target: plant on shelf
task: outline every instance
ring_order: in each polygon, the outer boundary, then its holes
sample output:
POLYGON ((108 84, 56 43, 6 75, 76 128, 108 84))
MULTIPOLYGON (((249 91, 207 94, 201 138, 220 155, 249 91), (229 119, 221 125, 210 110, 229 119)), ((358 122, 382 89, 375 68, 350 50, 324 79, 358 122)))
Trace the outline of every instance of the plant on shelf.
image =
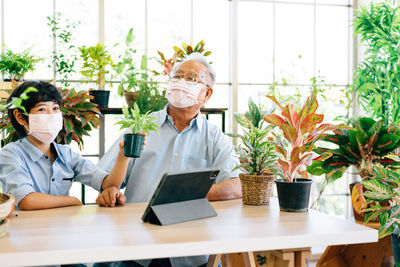
POLYGON ((58 135, 56 141, 58 143, 65 144, 69 144, 74 140, 78 145, 81 151, 84 146, 83 136, 90 136, 89 132, 100 126, 100 120, 99 118, 100 112, 94 103, 89 101, 94 97, 89 95, 87 91, 77 91, 73 88, 70 89, 64 88, 61 91, 63 98, 63 103, 61 107, 61 111, 63 114, 63 128, 58 135))
POLYGON ((366 223, 379 217, 380 228, 379 231, 379 239, 391 234, 393 254, 395 258, 396 267, 400 265, 400 240, 399 236, 400 222, 400 173, 386 168, 375 165, 372 170, 373 174, 370 179, 361 181, 362 186, 366 188, 367 191, 362 194, 367 199, 366 206, 371 206, 362 210, 365 212, 365 221, 366 223))
MULTIPOLYGON (((173 46, 174 53, 172 57, 168 59, 165 56, 163 52, 157 51, 160 57, 157 61, 162 65, 163 69, 161 73, 157 72, 158 71, 153 71, 156 75, 160 75, 162 74, 166 76, 169 76, 175 64, 181 62, 184 58, 192 53, 197 52, 203 54, 204 56, 208 56, 212 53, 209 51, 205 50, 205 44, 204 40, 202 40, 195 45, 191 44, 188 44, 184 42, 182 43, 181 48, 177 46, 173 46)), ((209 62, 210 64, 213 62, 209 62)))
POLYGON ((141 151, 143 145, 144 139, 143 133, 148 135, 150 131, 159 131, 159 126, 152 121, 157 119, 148 115, 148 113, 142 114, 137 104, 135 102, 133 107, 123 107, 123 114, 125 119, 121 120, 116 123, 121 125, 120 130, 122 129, 129 128, 131 131, 131 133, 125 134, 124 137, 125 146, 124 147, 124 155, 130 157, 140 157, 141 151))
POLYGON ((55 84, 58 77, 63 87, 69 87, 70 85, 68 81, 67 81, 72 73, 75 73, 75 63, 78 57, 77 54, 77 49, 75 45, 71 44, 72 39, 72 32, 76 27, 80 23, 74 23, 67 19, 64 19, 62 13, 58 12, 53 16, 47 16, 48 23, 46 24, 51 28, 51 33, 50 37, 55 41, 56 46, 56 50, 53 51, 51 57, 53 63, 47 66, 53 70, 53 83, 55 84))
POLYGON ((299 111, 296 110, 293 104, 281 105, 276 98, 272 96, 268 96, 281 110, 281 116, 274 114, 270 114, 264 117, 265 121, 280 128, 287 144, 287 146, 277 134, 274 140, 276 151, 282 156, 278 160, 278 170, 283 179, 276 179, 278 194, 281 210, 288 211, 307 211, 311 184, 312 182, 308 177, 305 167, 311 164, 312 160, 319 161, 323 161, 332 155, 328 152, 324 153, 316 158, 312 151, 315 147, 315 143, 325 137, 327 131, 333 130, 336 126, 323 122, 324 115, 315 113, 318 107, 318 103, 315 95, 313 91, 299 111), (297 197, 301 199, 291 199, 297 197))
MULTIPOLYGON (((100 43, 97 43, 96 46, 86 47, 87 46, 78 47, 81 53, 81 57, 83 61, 83 65, 80 73, 85 77, 91 80, 95 79, 95 82, 99 90, 91 90, 90 92, 94 97, 93 101, 99 105, 99 107, 108 107, 109 91, 104 90, 106 80, 106 76, 114 66, 113 61, 106 48, 104 44, 100 43)), ((87 83, 90 81, 86 81, 83 83, 87 83)), ((109 86, 112 86, 111 82, 109 86)))
MULTIPOLYGON (((77 143, 80 149, 83 149, 84 144, 83 140, 83 136, 89 136, 89 132, 100 125, 100 121, 97 115, 100 113, 95 104, 88 101, 92 98, 87 91, 77 91, 73 89, 60 89, 63 97, 63 103, 60 109, 63 115, 63 128, 60 132, 55 141, 62 144, 70 144, 73 140, 77 143)), ((3 104, 1 111, 2 116, 0 119, 0 132, 4 133, 3 145, 13 142, 19 139, 19 138, 9 119, 7 109, 9 107, 3 104)), ((21 106, 22 102, 25 98, 24 94, 22 94, 20 100, 16 99, 11 101, 13 105, 25 110, 24 106, 21 106)), ((29 93, 30 91, 26 92, 24 93, 29 93)))
MULTIPOLYGON (((119 56, 119 61, 115 65, 114 69, 116 73, 119 77, 121 81, 118 87, 118 95, 122 96, 127 94, 136 92, 138 89, 138 85, 140 78, 139 76, 146 71, 145 59, 142 56, 142 63, 139 70, 137 67, 136 69, 134 60, 136 51, 132 46, 133 40, 134 40, 133 29, 131 28, 128 33, 125 39, 125 44, 126 48, 125 49, 124 54, 119 56)), ((127 104, 130 105, 130 103, 127 104)))
MULTIPOLYGON (((400 168, 400 158, 394 152, 400 145, 400 130, 396 125, 386 126, 383 120, 377 121, 371 118, 362 117, 355 121, 351 127, 334 130, 334 134, 327 135, 323 140, 336 146, 334 148, 319 147, 313 150, 319 154, 331 153, 331 156, 324 161, 315 162, 307 168, 308 172, 314 175, 325 175, 325 179, 318 198, 319 199, 327 185, 342 177, 342 176, 349 166, 354 166, 363 180, 369 179, 374 175, 373 170, 373 166, 377 164, 386 168, 395 169, 400 168)), ((356 185, 352 191, 353 205, 356 219, 360 218, 356 214, 362 215, 361 206, 365 203, 359 197, 353 198, 357 191, 362 193, 362 189, 361 185, 356 185)))
POLYGON ((149 71, 147 69, 147 57, 142 55, 140 68, 135 68, 134 58, 136 50, 132 48, 132 43, 134 38, 133 29, 130 29, 127 35, 125 42, 126 48, 124 54, 119 56, 119 60, 115 65, 114 69, 121 82, 118 88, 118 93, 120 96, 125 95, 128 106, 132 106, 133 101, 137 103, 139 108, 143 114, 148 112, 157 111, 163 108, 168 102, 165 97, 165 90, 161 90, 158 83, 148 75, 149 71))
POLYGON ((370 3, 366 8, 365 6, 356 11, 354 22, 355 33, 359 34, 362 43, 365 48, 365 58, 358 67, 354 79, 354 86, 358 94, 360 103, 370 116, 379 120, 384 120, 386 126, 392 121, 398 123, 400 122, 400 93, 398 86, 400 83, 400 52, 398 45, 400 42, 400 7, 393 1, 384 1, 380 3, 370 3))
POLYGON ((239 169, 244 173, 239 173, 242 189, 242 200, 244 204, 253 205, 268 205, 272 194, 272 186, 276 171, 276 163, 277 157, 272 140, 267 139, 272 127, 263 127, 263 115, 258 106, 250 98, 248 102, 249 111, 244 114, 236 113, 235 116, 237 122, 244 128, 244 134, 229 134, 229 136, 239 138, 240 144, 235 149, 239 157, 240 164, 235 167, 234 170, 239 169))
POLYGON ((35 66, 38 62, 42 60, 42 59, 31 54, 30 50, 28 49, 20 53, 16 53, 9 49, 4 49, 0 55, 0 71, 2 75, 11 81, 12 79, 16 80, 20 80, 24 79, 25 74, 30 71, 33 71, 35 66))

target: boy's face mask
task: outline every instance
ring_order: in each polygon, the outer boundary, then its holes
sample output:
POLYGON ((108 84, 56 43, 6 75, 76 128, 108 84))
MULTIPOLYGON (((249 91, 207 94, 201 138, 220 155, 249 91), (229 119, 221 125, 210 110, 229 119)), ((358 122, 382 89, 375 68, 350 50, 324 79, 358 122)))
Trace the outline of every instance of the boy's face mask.
POLYGON ((61 111, 56 113, 48 114, 29 114, 29 124, 28 135, 30 135, 42 142, 49 144, 54 141, 63 126, 63 120, 61 111))
POLYGON ((169 81, 167 86, 166 97, 168 99, 169 103, 176 107, 180 108, 184 108, 199 104, 198 98, 201 91, 205 86, 204 84, 200 83, 195 84, 188 82, 183 78, 177 81, 169 81))

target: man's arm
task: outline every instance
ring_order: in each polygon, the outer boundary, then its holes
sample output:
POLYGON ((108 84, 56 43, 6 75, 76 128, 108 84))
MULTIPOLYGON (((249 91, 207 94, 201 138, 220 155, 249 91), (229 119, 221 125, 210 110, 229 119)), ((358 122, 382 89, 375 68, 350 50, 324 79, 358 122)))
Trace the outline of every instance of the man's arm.
POLYGON ((210 201, 215 201, 228 200, 240 198, 242 197, 241 188, 241 183, 239 178, 231 178, 218 183, 213 185, 207 195, 207 199, 210 201))

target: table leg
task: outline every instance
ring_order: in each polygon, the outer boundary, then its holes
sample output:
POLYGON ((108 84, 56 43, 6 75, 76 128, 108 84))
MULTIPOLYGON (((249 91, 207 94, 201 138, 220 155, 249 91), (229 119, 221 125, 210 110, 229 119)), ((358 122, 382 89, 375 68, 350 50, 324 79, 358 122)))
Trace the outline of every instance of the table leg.
POLYGON ((256 265, 253 252, 243 252, 242 254, 244 261, 245 267, 256 267, 256 265))
POLYGON ((209 258, 207 265, 207 267, 218 267, 219 263, 221 259, 222 254, 216 254, 214 255, 210 255, 209 258))

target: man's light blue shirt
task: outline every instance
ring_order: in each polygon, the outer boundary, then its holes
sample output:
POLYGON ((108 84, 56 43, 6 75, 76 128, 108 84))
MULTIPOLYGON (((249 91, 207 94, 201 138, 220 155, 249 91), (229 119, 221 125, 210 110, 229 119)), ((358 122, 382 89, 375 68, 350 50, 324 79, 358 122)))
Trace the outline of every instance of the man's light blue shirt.
POLYGON ((67 145, 63 145, 52 143, 55 149, 55 160, 52 165, 50 158, 42 152, 25 138, 23 138, 7 145, 0 150, 0 182, 4 193, 9 193, 15 196, 17 205, 27 195, 34 192, 38 192, 58 196, 67 196, 73 182, 77 181, 92 187, 100 192, 102 181, 109 174, 98 167, 88 159, 83 158, 80 154, 75 152, 67 145))
MULTIPOLYGON (((199 113, 182 132, 179 132, 174 125, 172 117, 167 114, 168 105, 162 110, 151 114, 151 116, 157 118, 156 123, 160 128, 159 132, 150 132, 146 139, 146 144, 140 158, 130 160, 126 177, 123 186, 126 186, 125 194, 127 201, 133 203, 149 201, 164 173, 169 172, 211 167, 219 169, 220 172, 216 180, 217 183, 230 178, 238 177, 239 171, 231 172, 238 162, 231 140, 219 129, 214 125, 211 124, 199 113)), ((108 171, 111 170, 116 160, 119 149, 119 143, 124 139, 122 135, 99 162, 98 166, 108 171)))

